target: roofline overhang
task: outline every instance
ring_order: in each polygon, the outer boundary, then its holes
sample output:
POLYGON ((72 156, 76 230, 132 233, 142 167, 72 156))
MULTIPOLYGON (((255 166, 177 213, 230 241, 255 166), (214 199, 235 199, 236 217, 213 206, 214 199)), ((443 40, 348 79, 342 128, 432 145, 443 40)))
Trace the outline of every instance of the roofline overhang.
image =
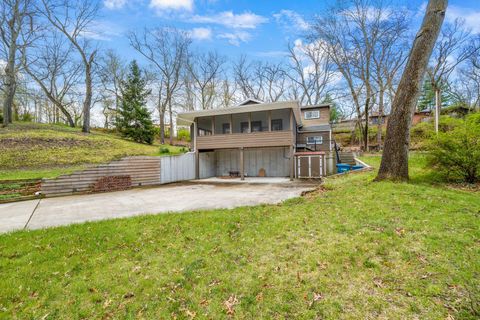
POLYGON ((191 125, 196 118, 200 117, 217 116, 222 115, 237 114, 255 112, 274 110, 288 109, 292 109, 294 114, 297 126, 302 126, 301 119, 300 106, 298 100, 294 100, 290 101, 287 101, 246 105, 242 106, 238 106, 227 108, 214 109, 195 111, 180 113, 177 116, 177 125, 191 125))

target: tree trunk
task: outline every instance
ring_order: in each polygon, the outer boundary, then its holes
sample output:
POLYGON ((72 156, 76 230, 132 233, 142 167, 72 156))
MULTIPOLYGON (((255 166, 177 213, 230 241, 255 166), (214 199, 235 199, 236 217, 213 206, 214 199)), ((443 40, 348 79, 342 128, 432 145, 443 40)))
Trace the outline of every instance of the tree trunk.
POLYGON ((405 181, 409 179, 408 170, 408 157, 410 138, 410 130, 413 114, 420 91, 423 78, 434 46, 439 34, 445 16, 448 0, 430 0, 428 4, 426 13, 420 29, 417 34, 395 96, 392 106, 392 111, 387 126, 387 131, 385 141, 385 146, 379 171, 376 180, 384 180, 405 181))
POLYGON ((441 106, 441 90, 440 88, 436 88, 435 91, 435 131, 438 135, 439 129, 440 112, 441 106))
POLYGON ((86 63, 85 68, 85 80, 86 90, 85 99, 83 105, 83 119, 82 132, 87 133, 91 132, 90 131, 90 112, 92 97, 92 86, 91 69, 91 65, 86 63))
POLYGON ((380 88, 379 95, 379 107, 378 118, 377 137, 377 142, 379 150, 383 149, 382 148, 382 134, 383 126, 384 106, 384 90, 380 88))
POLYGON ((5 88, 6 96, 4 101, 3 110, 3 125, 6 126, 10 123, 12 123, 12 116, 13 106, 16 88, 15 70, 16 50, 16 37, 11 40, 9 51, 9 55, 6 67, 5 68, 5 88))
POLYGON ((172 106, 171 99, 168 104, 169 110, 169 123, 170 127, 169 132, 169 139, 170 145, 173 145, 173 135, 174 137, 173 130, 173 117, 172 106))
POLYGON ((160 143, 163 144, 165 143, 165 121, 164 116, 165 114, 164 109, 162 105, 161 96, 161 90, 159 93, 158 106, 157 106, 159 114, 160 134, 160 143))

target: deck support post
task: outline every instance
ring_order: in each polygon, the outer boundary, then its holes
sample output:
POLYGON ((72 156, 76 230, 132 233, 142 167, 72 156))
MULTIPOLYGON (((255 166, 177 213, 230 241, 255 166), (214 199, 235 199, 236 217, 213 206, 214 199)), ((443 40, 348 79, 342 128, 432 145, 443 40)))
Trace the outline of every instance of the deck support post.
POLYGON ((294 177, 294 163, 295 165, 294 156, 294 149, 292 144, 290 147, 290 181, 293 181, 294 177))
POLYGON ((240 149, 240 172, 241 180, 243 180, 245 179, 244 168, 244 149, 242 146, 240 149))
POLYGON ((197 179, 198 180, 200 176, 199 171, 199 153, 197 145, 198 127, 197 119, 195 119, 193 125, 194 136, 193 137, 193 144, 195 155, 195 179, 197 179))
POLYGON ((200 171, 199 158, 199 152, 197 148, 195 151, 195 178, 196 180, 200 179, 200 174, 199 169, 200 171))
POLYGON ((272 131, 272 127, 271 125, 272 121, 271 114, 271 110, 268 110, 268 131, 270 132, 272 131))

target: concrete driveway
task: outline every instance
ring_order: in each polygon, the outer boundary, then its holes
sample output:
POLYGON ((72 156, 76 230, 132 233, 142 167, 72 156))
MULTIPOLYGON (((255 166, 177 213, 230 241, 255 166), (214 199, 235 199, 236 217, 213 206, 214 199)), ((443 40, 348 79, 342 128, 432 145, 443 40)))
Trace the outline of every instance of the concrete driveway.
POLYGON ((62 197, 2 204, 0 204, 0 232, 6 232, 21 229, 36 229, 99 220, 150 214, 208 209, 229 208, 262 204, 274 204, 293 197, 298 197, 305 191, 310 190, 312 186, 292 183, 288 184, 205 184, 197 183, 193 184, 168 185, 154 188, 142 189, 134 189, 116 192, 62 197))

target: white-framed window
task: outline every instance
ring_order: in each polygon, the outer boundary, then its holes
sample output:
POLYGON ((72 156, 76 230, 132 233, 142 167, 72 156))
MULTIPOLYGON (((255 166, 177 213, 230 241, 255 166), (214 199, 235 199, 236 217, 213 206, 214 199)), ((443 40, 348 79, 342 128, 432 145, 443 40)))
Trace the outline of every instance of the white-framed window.
POLYGON ((305 111, 304 116, 305 120, 313 119, 317 119, 320 118, 320 111, 318 110, 312 110, 310 111, 305 111))
POLYGON ((307 144, 322 144, 323 142, 323 136, 311 136, 307 137, 307 144))

